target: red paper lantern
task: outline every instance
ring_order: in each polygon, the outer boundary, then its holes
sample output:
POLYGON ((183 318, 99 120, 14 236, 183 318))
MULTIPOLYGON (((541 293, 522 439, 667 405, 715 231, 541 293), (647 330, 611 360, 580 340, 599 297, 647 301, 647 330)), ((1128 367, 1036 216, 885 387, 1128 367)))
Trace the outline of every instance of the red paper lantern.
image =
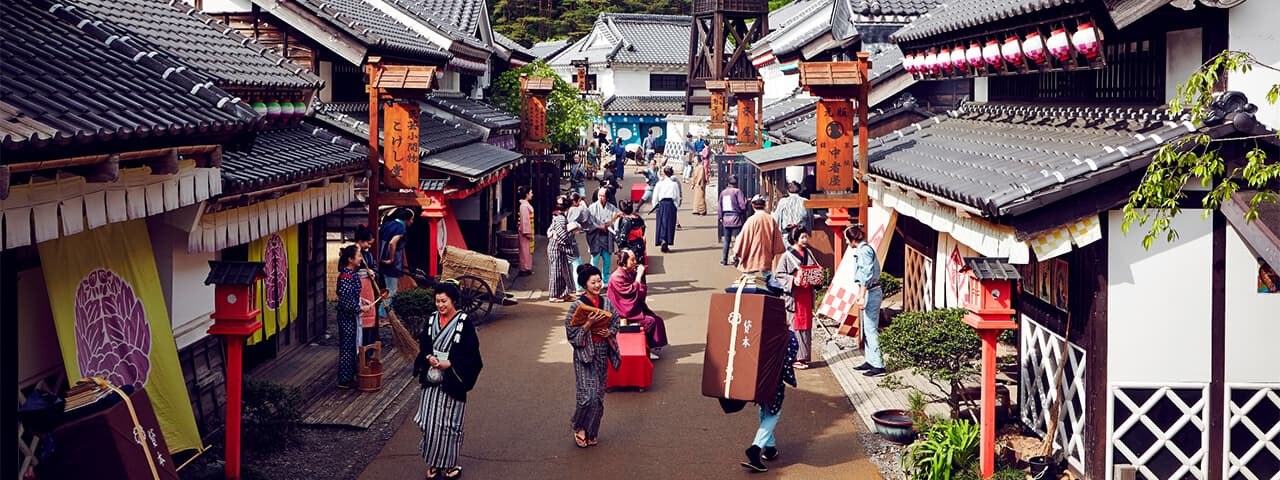
POLYGON ((1022 45, 1022 50, 1028 59, 1037 64, 1042 64, 1047 61, 1047 53, 1045 49, 1044 42, 1037 32, 1033 32, 1027 35, 1022 45))
POLYGON ((1071 55, 1071 50, 1068 39, 1068 36, 1063 28, 1054 29, 1046 42, 1046 46, 1050 54, 1056 58, 1061 62, 1065 62, 1069 60, 1071 55))
POLYGON ((1079 53, 1091 60, 1097 57, 1100 52, 1099 37, 1097 29, 1089 22, 1085 22, 1080 24, 1076 31, 1072 36, 1072 42, 1079 53))

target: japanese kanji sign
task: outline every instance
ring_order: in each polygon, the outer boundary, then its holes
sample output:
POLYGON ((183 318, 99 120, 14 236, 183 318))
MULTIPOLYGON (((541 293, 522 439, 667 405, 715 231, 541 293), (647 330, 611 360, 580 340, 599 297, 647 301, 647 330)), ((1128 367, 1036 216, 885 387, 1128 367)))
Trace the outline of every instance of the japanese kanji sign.
POLYGON ((415 102, 392 102, 385 107, 383 131, 384 141, 384 184, 390 189, 417 188, 419 181, 419 127, 420 107, 415 102))
POLYGON ((524 120, 523 129, 526 141, 540 142, 546 138, 546 116, 547 100, 545 97, 534 94, 527 95, 526 113, 524 120))
POLYGON ((844 192, 853 190, 855 181, 854 154, 854 139, 852 128, 854 111, 852 101, 838 99, 824 99, 817 103, 817 189, 821 191, 844 192))
POLYGON ((712 90, 711 95, 711 102, 710 106, 711 112, 710 118, 712 124, 723 124, 725 120, 725 103, 726 105, 725 93, 723 89, 719 90, 712 90))
POLYGON ((743 97, 739 96, 737 103, 738 110, 737 121, 737 140, 739 145, 759 145, 759 140, 756 129, 756 97, 743 97))

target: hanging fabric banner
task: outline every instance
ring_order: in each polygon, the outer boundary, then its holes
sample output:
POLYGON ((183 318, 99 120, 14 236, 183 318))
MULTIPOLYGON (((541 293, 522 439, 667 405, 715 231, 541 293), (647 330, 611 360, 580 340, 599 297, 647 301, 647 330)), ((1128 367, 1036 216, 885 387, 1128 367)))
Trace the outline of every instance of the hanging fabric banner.
POLYGON ((99 375, 117 386, 131 385, 136 389, 145 387, 150 397, 165 440, 171 452, 201 448, 200 439, 188 396, 145 220, 140 219, 109 224, 77 234, 43 242, 38 245, 47 291, 64 364, 70 380, 99 375))
POLYGON ((981 256, 978 252, 955 239, 950 234, 938 232, 936 259, 934 263, 936 269, 935 280, 935 296, 934 307, 939 308, 961 308, 965 306, 962 300, 968 296, 969 286, 968 275, 961 272, 964 267, 963 258, 981 256))
POLYGON ((252 345, 269 338, 284 328, 296 319, 298 311, 298 266, 300 259, 298 252, 298 228, 297 225, 255 240, 249 244, 248 261, 265 263, 262 287, 258 289, 258 301, 263 327, 247 339, 247 344, 252 345))

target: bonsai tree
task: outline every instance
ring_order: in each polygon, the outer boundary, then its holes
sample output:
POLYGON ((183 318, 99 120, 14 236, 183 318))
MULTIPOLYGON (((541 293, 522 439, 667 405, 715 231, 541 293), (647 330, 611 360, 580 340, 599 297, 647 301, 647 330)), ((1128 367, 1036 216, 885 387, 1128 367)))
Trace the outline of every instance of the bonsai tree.
POLYGON ((911 368, 914 374, 923 376, 943 394, 954 416, 960 409, 960 400, 956 399, 954 393, 962 391, 965 384, 979 375, 979 370, 974 363, 981 355, 981 340, 975 331, 961 320, 969 310, 954 308, 922 312, 908 311, 896 316, 891 324, 880 334, 880 342, 883 354, 891 369, 911 368))
POLYGON ((416 335, 427 318, 435 312, 435 295, 432 290, 423 288, 416 288, 399 292, 392 298, 392 307, 397 316, 401 319, 407 329, 416 335))

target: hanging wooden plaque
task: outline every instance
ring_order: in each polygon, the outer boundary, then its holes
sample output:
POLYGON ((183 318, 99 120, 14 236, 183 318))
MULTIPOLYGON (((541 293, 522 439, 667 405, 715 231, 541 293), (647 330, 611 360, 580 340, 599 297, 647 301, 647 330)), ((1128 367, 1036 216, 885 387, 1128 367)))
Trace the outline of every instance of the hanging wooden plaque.
POLYGON ((854 109, 851 101, 839 99, 824 99, 817 103, 817 190, 827 192, 852 192, 855 181, 853 157, 854 151, 854 137, 852 129, 854 109))
POLYGON ((737 141, 739 146, 755 146, 759 145, 758 132, 756 131, 757 119, 756 103, 757 99, 754 97, 738 97, 737 106, 738 110, 737 121, 737 141))
POLYGON ((419 183, 419 126, 420 108, 416 102, 392 102, 384 108, 384 184, 390 189, 417 188, 419 183))

